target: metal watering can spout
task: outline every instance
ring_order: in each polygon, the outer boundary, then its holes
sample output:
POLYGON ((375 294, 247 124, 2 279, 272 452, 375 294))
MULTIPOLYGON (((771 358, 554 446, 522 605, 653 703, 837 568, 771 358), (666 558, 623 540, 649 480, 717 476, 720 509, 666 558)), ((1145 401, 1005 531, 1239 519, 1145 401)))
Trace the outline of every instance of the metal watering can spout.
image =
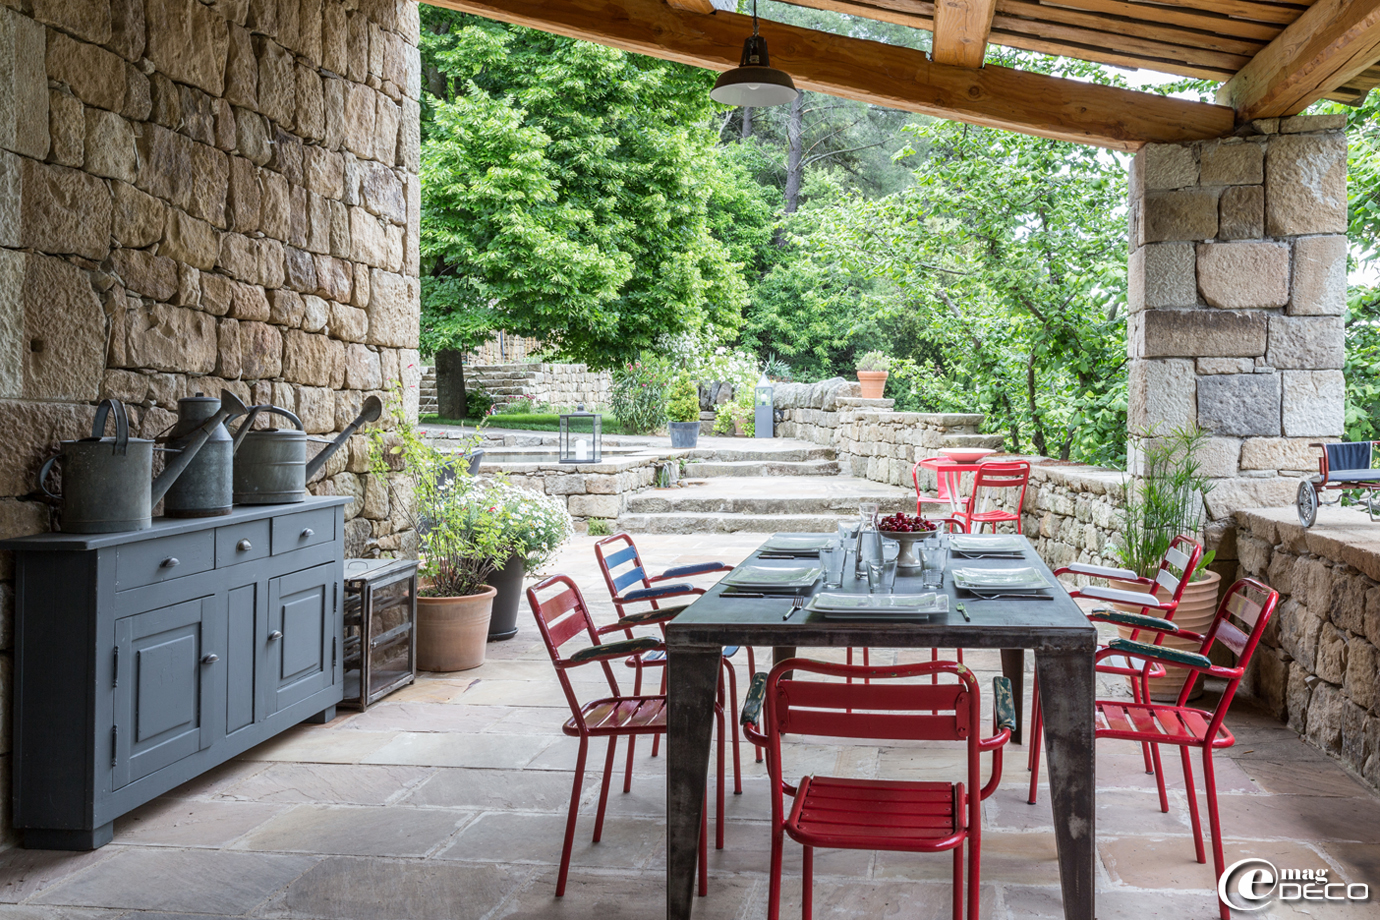
POLYGON ((379 397, 371 396, 364 401, 361 413, 331 442, 308 463, 305 470, 305 480, 309 482, 325 463, 363 424, 375 422, 382 415, 383 405, 379 397))
POLYGON ((172 485, 192 461, 211 435, 215 428, 227 420, 245 413, 247 409, 241 400, 229 391, 223 389, 220 395, 221 409, 194 430, 183 448, 167 463, 163 472, 152 482, 151 497, 151 504, 156 505, 172 485))

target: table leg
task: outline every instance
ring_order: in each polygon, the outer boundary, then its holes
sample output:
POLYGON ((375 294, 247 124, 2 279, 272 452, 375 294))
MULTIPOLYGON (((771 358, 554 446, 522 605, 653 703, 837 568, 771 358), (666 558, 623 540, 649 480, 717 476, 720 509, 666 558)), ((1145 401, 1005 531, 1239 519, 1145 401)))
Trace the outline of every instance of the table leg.
POLYGON ((706 792, 713 718, 722 650, 717 647, 670 647, 667 658, 667 691, 668 699, 667 764, 668 782, 666 814, 667 838, 667 920, 689 920, 694 898, 698 841, 706 792))
POLYGON ((1016 710, 1016 726, 1011 739, 1014 744, 1021 744, 1023 739, 1024 709, 1023 681, 1024 675, 1024 649, 1001 649, 1001 665, 1003 675, 1010 681, 1016 710))
POLYGON ((778 646, 773 648, 773 665, 796 656, 797 647, 788 647, 778 646))
POLYGON ((1065 650, 1036 650, 1036 666, 1039 671, 1047 766, 1057 845, 1065 920, 1094 920, 1095 852, 1094 681, 1093 648, 1065 650))

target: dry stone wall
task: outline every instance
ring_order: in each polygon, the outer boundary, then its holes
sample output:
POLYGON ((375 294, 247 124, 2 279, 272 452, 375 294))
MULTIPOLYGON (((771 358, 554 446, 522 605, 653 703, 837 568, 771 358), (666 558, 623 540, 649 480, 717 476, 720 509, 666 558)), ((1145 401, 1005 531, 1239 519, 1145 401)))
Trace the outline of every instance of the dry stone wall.
MULTIPOLYGON (((297 412, 309 433, 329 436, 354 417, 365 397, 401 385, 406 410, 415 413, 417 377, 419 67, 417 5, 406 0, 84 0, 0 0, 0 421, 9 442, 0 456, 0 537, 47 530, 49 507, 27 499, 39 463, 58 441, 88 435, 96 401, 112 396, 128 403, 138 434, 149 438, 169 428, 180 396, 229 388, 248 403, 273 403, 297 412)), ((352 495, 346 541, 351 554, 411 549, 387 484, 369 477, 364 439, 359 437, 331 460, 316 491, 352 495)), ((0 553, 0 723, 7 726, 13 601, 13 560, 0 553)), ((0 731, 0 828, 8 833, 9 735, 0 731)))
MULTIPOLYGON (((1307 444, 1342 435, 1344 400, 1342 316, 1346 289, 1346 142, 1343 116, 1297 117, 1252 121, 1241 136, 1177 145, 1147 145, 1135 158, 1131 172, 1128 341, 1129 363, 1128 425, 1133 433, 1196 422, 1214 433, 1205 453, 1204 472, 1216 480, 1207 508, 1222 530, 1235 510, 1291 503, 1300 472, 1316 468, 1317 451, 1307 444)), ((1131 464, 1136 469, 1139 451, 1133 440, 1131 464)))
POLYGON ((1239 575, 1260 579, 1281 593, 1281 603, 1253 659, 1246 687, 1277 717, 1380 790, 1380 533, 1359 510, 1322 508, 1312 530, 1301 527, 1292 508, 1237 512, 1239 575))
POLYGON ((501 407, 522 399, 563 409, 570 409, 582 403, 589 409, 608 405, 612 383, 609 371, 595 372, 582 364, 531 363, 508 363, 488 365, 476 365, 467 369, 467 383, 470 387, 483 390, 493 397, 495 405, 501 407))

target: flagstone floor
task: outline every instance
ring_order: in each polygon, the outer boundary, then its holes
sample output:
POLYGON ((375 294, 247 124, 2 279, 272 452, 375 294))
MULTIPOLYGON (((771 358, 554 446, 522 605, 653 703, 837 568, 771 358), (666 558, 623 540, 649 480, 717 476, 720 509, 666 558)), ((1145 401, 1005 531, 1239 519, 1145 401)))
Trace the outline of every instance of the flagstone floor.
MULTIPOLYGON (((173 920, 204 916, 354 920, 485 920, 503 918, 626 920, 664 917, 664 759, 639 746, 632 794, 611 794, 604 840, 590 844, 599 773, 586 780, 569 889, 559 902, 553 896, 563 822, 573 777, 575 742, 559 732, 569 711, 526 610, 516 639, 488 646, 488 661, 473 671, 428 675, 362 714, 343 714, 325 726, 301 726, 123 818, 110 845, 86 855, 12 849, 0 853, 0 918, 31 920, 173 920)), ((1239 743, 1217 759, 1228 860, 1256 855, 1282 868, 1327 869, 1334 878, 1380 886, 1380 800, 1288 729, 1239 702, 1229 721, 1239 743)), ((1135 747, 1104 744, 1098 748, 1098 918, 1206 920, 1217 917, 1211 868, 1194 862, 1181 774, 1169 757, 1171 812, 1163 815, 1135 747)), ((1048 794, 1034 807, 1025 803, 1025 749, 1011 746, 1001 787, 985 805, 982 917, 1024 920, 1062 917, 1048 794)), ((824 850, 816 860, 815 915, 823 920, 948 917, 950 912, 949 857, 824 850)), ((696 903, 696 919, 764 918, 766 913, 769 799, 765 772, 743 744, 744 794, 728 796, 727 847, 710 855, 710 894, 696 903)), ((956 762, 933 747, 801 744, 791 750, 792 770, 851 770, 869 776, 937 777, 956 762)), ((652 568, 709 558, 740 561, 762 540, 761 534, 646 536, 638 541, 652 568)), ((613 618, 587 537, 579 537, 550 568, 576 577, 601 622, 613 618)), ((1366 905, 1276 905, 1262 914, 1271 917, 1380 917, 1379 895, 1366 905)), ((799 917, 799 848, 787 851, 783 917, 799 917)), ((999 666, 994 652, 967 656, 987 686, 999 666)), ((747 683, 746 661, 738 657, 739 687, 747 683)))

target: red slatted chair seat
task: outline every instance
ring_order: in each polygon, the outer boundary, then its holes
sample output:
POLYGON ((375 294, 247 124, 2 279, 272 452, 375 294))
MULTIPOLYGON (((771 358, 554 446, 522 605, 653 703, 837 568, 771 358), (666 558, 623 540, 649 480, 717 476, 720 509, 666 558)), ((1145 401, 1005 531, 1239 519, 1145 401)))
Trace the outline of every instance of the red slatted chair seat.
MULTIPOLYGON (((1167 705, 1130 704, 1112 701, 1098 701, 1096 731, 1097 737, 1203 747, 1214 714, 1203 710, 1167 705)), ((1223 724, 1218 730, 1211 746, 1215 748, 1231 747, 1235 742, 1233 734, 1223 724)))
MULTIPOLYGON (((581 707, 581 715, 590 736, 620 734, 654 734, 666 731, 666 698, 662 696, 604 698, 588 702, 581 707)), ((562 727, 566 735, 580 736, 580 728, 576 718, 572 716, 562 727)))
POLYGON ((893 850, 915 852, 938 852, 955 848, 963 842, 965 794, 962 783, 891 781, 826 777, 802 778, 785 830, 794 840, 808 846, 893 850))

